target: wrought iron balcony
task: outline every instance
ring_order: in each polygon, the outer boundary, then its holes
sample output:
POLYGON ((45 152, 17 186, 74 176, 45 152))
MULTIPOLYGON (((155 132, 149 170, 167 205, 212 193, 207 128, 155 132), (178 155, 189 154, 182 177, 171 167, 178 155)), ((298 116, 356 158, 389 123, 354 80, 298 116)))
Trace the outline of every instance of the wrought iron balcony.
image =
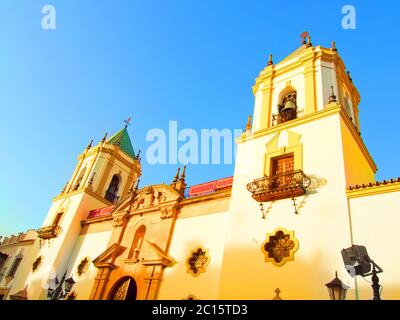
POLYGON ((38 236, 40 238, 44 240, 46 240, 54 238, 58 236, 61 230, 61 228, 57 225, 53 225, 49 226, 43 227, 37 230, 38 236))
POLYGON ((295 170, 295 171, 259 178, 247 184, 248 191, 252 193, 252 197, 259 202, 265 202, 288 198, 292 198, 303 195, 305 194, 306 190, 311 184, 311 179, 301 170, 295 170))

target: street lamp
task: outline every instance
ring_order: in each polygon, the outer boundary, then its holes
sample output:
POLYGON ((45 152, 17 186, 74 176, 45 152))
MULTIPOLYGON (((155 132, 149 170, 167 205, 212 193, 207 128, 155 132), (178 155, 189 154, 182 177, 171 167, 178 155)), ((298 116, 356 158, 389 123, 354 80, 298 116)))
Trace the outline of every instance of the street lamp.
POLYGON ((72 288, 75 283, 75 282, 72 277, 72 276, 65 280, 67 271, 66 271, 63 276, 60 282, 57 277, 49 281, 49 286, 47 294, 48 298, 52 300, 59 300, 63 299, 70 293, 72 288), (64 289, 63 287, 64 284, 64 289))
POLYGON ((336 271, 335 276, 335 278, 330 282, 324 285, 328 288, 328 289, 331 300, 345 300, 348 287, 345 285, 343 283, 338 277, 336 271))
POLYGON ((377 274, 383 272, 383 269, 378 266, 369 256, 366 247, 358 245, 352 245, 354 246, 342 250, 342 257, 346 268, 352 277, 359 275, 363 277, 371 276, 373 293, 373 300, 381 300, 380 296, 380 292, 381 288, 377 274))

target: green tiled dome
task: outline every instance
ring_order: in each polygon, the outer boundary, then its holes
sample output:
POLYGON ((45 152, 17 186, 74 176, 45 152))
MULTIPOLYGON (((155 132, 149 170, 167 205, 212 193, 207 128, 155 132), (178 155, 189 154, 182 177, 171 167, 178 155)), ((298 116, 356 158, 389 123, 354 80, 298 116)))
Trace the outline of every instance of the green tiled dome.
POLYGON ((123 128, 123 129, 116 133, 112 136, 105 142, 108 144, 115 145, 119 145, 121 150, 125 153, 132 158, 136 158, 134 150, 128 133, 126 128, 123 128))

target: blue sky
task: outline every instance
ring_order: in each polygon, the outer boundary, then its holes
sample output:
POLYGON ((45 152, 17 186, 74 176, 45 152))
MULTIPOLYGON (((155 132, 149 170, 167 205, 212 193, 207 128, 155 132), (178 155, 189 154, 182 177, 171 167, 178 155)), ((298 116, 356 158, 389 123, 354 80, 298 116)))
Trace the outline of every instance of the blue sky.
MULTIPOLYGON (((397 167, 400 154, 397 129, 400 110, 397 105, 398 77, 400 73, 398 27, 399 3, 392 1, 328 1, 289 1, 284 3, 277 1, 109 1, 1 0, 0 5, 0 180, 0 234, 4 235, 39 227, 51 203, 71 175, 76 163, 76 158, 92 138, 97 142, 107 131, 112 133, 123 127, 123 120, 130 116, 134 120, 129 130, 135 150, 146 150, 149 144, 145 139, 148 130, 154 128, 167 129, 169 120, 178 120, 178 129, 189 128, 244 128, 247 117, 254 110, 251 88, 258 73, 266 64, 270 51, 276 62, 300 46, 300 33, 306 29, 311 33, 313 44, 327 46, 334 40, 361 94, 360 115, 363 139, 379 167, 377 178, 381 179, 400 176, 400 171, 397 167), (41 7, 46 4, 53 4, 57 11, 57 30, 46 31, 41 28, 41 7), (350 3, 357 9, 357 30, 344 30, 341 26, 341 7, 350 3)), ((192 165, 187 172, 188 185, 233 175, 233 165, 192 165)), ((170 181, 175 173, 177 165, 150 166, 144 162, 141 185, 170 181)))

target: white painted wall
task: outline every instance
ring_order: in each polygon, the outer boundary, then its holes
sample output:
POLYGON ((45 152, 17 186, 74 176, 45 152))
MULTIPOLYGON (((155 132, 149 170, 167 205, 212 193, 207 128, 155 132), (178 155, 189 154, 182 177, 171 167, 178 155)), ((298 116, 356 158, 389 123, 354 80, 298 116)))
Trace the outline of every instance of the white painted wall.
MULTIPOLYGON (((398 238, 400 223, 399 209, 400 207, 400 191, 350 199, 350 204, 354 244, 366 246, 369 256, 385 271, 378 275, 380 279, 380 283, 383 287, 382 292, 382 299, 400 299, 400 252, 398 246, 398 238)), ((360 299, 372 299, 372 293, 371 284, 366 281, 371 281, 371 276, 364 279, 358 276, 359 296, 360 299)))

